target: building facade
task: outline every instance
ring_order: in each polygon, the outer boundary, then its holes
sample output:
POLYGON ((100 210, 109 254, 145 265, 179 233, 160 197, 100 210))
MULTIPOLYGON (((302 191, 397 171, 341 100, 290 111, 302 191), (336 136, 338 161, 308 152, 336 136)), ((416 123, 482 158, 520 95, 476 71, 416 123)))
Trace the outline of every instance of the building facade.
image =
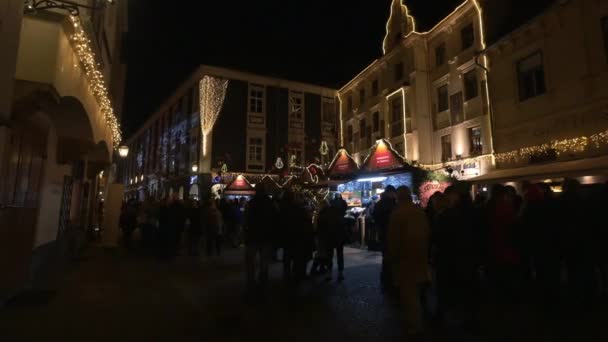
POLYGON ((593 0, 557 1, 533 19, 518 27, 495 42, 487 49, 490 62, 490 86, 494 120, 494 136, 497 170, 481 178, 480 181, 519 180, 540 181, 566 177, 577 177, 582 183, 595 183, 605 181, 608 170, 608 70, 608 2, 593 0))
POLYGON ((383 43, 383 54, 339 91, 341 127, 341 139, 344 145, 360 163, 378 138, 388 138, 396 150, 409 161, 434 170, 449 168, 459 178, 471 178, 489 171, 492 166, 492 143, 486 70, 487 61, 479 52, 485 48, 482 10, 477 1, 466 1, 430 30, 423 32, 417 31, 415 19, 401 0, 393 0, 383 43))
POLYGON ((176 192, 183 198, 196 188, 207 189, 211 177, 217 175, 224 167, 224 172, 263 174, 272 172, 279 157, 284 165, 329 162, 318 152, 324 141, 328 148, 327 159, 338 149, 338 125, 336 99, 336 90, 317 86, 216 67, 203 65, 191 75, 161 107, 127 142, 130 152, 122 167, 125 183, 131 195, 141 198, 145 192, 161 198, 176 192))
POLYGON ((58 3, 5 0, 0 5, 0 39, 3 43, 0 58, 0 278, 0 302, 20 290, 35 287, 42 283, 53 256, 60 255, 58 244, 71 231, 88 231, 94 219, 99 173, 112 162, 114 147, 121 142, 119 122, 122 97, 124 85, 125 66, 121 60, 122 38, 127 29, 127 0, 111 5, 104 1, 75 1, 63 8, 57 7, 58 3))

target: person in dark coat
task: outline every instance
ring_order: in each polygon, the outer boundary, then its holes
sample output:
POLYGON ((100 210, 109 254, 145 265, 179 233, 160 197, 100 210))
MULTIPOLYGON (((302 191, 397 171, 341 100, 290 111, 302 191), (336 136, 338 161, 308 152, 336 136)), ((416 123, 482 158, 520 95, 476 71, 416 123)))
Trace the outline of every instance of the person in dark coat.
POLYGON ((171 240, 172 232, 171 217, 169 209, 169 199, 164 199, 160 201, 159 210, 159 218, 158 216, 159 224, 157 238, 158 257, 161 259, 168 259, 171 254, 171 240))
POLYGON ((388 289, 392 287, 393 282, 391 274, 391 268, 386 255, 387 245, 387 234, 388 226, 391 214, 396 202, 396 191, 394 187, 389 184, 381 195, 381 198, 375 206, 373 216, 375 222, 378 230, 378 235, 380 242, 380 246, 382 253, 382 259, 381 278, 383 289, 388 289))
POLYGON ((182 240, 182 236, 185 229, 185 225, 187 216, 187 211, 182 201, 175 196, 168 208, 169 216, 169 225, 171 226, 170 233, 171 234, 170 238, 171 252, 173 256, 178 255, 180 250, 182 240))
POLYGON ((210 257, 214 255, 220 256, 221 254, 223 220, 220 210, 218 209, 215 201, 209 198, 204 203, 202 213, 203 217, 202 222, 205 229, 204 231, 206 242, 207 257, 210 257))
POLYGON ((264 297, 268 280, 268 271, 272 248, 272 240, 274 232, 275 222, 277 214, 273 203, 269 196, 265 193, 265 188, 261 186, 256 189, 256 193, 249 203, 245 215, 245 231, 246 259, 247 289, 250 294, 257 289, 264 297), (259 270, 256 270, 256 260, 259 255, 259 270))
POLYGON ((432 234, 431 241, 434 247, 433 264, 436 274, 437 290, 440 310, 443 314, 454 318, 462 324, 473 323, 477 310, 475 305, 477 301, 475 297, 477 271, 479 264, 475 250, 475 218, 471 199, 469 195, 451 186, 445 190, 444 194, 447 200, 448 208, 439 216, 436 227, 432 234))
POLYGON ((203 233, 202 220, 202 211, 198 204, 198 201, 193 201, 191 207, 189 208, 188 215, 190 223, 187 233, 188 243, 188 256, 198 256, 200 251, 201 245, 201 238, 203 233))
POLYGON ((338 270, 338 281, 342 281, 344 278, 344 246, 347 242, 348 234, 345 219, 341 208, 332 206, 328 207, 327 217, 328 233, 329 231, 328 240, 328 246, 331 251, 329 255, 330 259, 330 272, 333 264, 333 256, 335 251, 338 270))
POLYGON ((306 273, 307 263, 311 260, 314 247, 314 234, 312 226, 312 220, 309 214, 306 210, 304 200, 297 195, 289 191, 286 195, 286 204, 284 217, 289 221, 286 227, 286 235, 284 250, 284 277, 287 281, 292 280, 296 286, 306 278, 306 273))

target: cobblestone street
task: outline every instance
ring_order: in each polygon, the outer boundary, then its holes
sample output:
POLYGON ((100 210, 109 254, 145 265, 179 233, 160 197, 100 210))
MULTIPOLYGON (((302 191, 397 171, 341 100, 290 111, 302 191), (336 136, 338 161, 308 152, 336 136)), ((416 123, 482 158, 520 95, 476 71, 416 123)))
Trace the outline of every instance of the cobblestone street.
MULTIPOLYGON (((47 296, 25 297, 18 299, 0 311, 0 341, 62 340, 67 341, 239 341, 245 339, 276 341, 401 341, 399 310, 381 294, 378 281, 379 259, 378 254, 352 249, 346 249, 346 278, 343 284, 319 278, 305 284, 296 296, 289 296, 280 279, 280 263, 272 266, 271 294, 266 304, 244 305, 243 296, 244 275, 242 250, 230 250, 220 259, 194 261, 182 256, 172 263, 161 263, 149 257, 124 255, 91 248, 80 263, 73 265, 56 292, 47 296)), ((512 341, 517 340, 544 341, 603 341, 608 337, 602 325, 606 317, 605 313, 576 314, 544 314, 527 306, 510 305, 499 309, 484 308, 482 330, 477 338, 467 337, 466 341, 512 341)), ((434 329, 428 340, 455 341, 460 334, 451 331, 434 329)))

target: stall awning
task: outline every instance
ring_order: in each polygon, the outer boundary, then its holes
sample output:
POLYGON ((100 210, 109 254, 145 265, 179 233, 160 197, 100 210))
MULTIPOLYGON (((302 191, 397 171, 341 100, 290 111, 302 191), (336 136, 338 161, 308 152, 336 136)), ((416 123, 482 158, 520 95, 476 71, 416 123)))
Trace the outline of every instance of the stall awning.
POLYGON ((510 181, 525 180, 540 180, 543 178, 568 177, 573 177, 591 175, 596 175, 608 173, 608 156, 603 157, 589 158, 578 160, 562 162, 556 162, 548 164, 528 166, 517 168, 495 170, 481 176, 473 178, 467 181, 476 183, 510 181))
POLYGON ((282 188, 275 180, 270 177, 271 176, 265 175, 262 179, 256 186, 256 187, 260 187, 260 186, 264 188, 267 194, 273 194, 280 191, 282 188))
POLYGON ((340 149, 335 156, 330 165, 328 169, 327 175, 331 178, 341 178, 351 176, 357 173, 359 167, 355 160, 350 155, 345 149, 340 149))
POLYGON ((387 171, 402 168, 406 164, 403 157, 396 151, 392 147, 389 141, 380 138, 375 144, 361 166, 361 171, 368 173, 384 172, 387 171))
POLYGON ((247 180, 243 175, 238 175, 233 181, 228 184, 224 191, 224 195, 237 195, 244 196, 251 195, 255 194, 255 189, 247 180))

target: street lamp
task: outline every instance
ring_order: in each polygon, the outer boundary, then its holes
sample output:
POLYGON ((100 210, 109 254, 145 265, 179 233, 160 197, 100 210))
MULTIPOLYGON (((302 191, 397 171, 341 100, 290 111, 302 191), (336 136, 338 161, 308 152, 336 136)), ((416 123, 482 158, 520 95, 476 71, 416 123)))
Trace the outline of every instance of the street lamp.
POLYGON ((198 165, 197 164, 193 164, 191 168, 193 173, 197 173, 198 169, 198 165))
POLYGON ((127 157, 129 152, 129 148, 128 147, 123 145, 119 147, 118 152, 120 157, 123 158, 127 157))

